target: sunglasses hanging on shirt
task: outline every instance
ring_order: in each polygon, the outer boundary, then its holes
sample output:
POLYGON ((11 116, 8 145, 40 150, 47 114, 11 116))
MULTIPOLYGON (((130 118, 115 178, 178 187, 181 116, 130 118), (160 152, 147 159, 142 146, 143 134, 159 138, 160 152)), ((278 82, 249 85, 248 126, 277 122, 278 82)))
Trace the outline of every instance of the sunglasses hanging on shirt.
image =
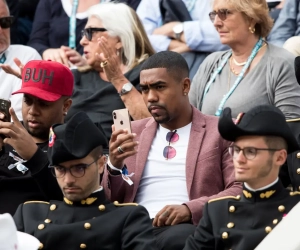
POLYGON ((14 19, 14 17, 13 16, 9 16, 7 17, 1 17, 0 20, 0 25, 1 29, 6 29, 11 27, 13 23, 14 19))
POLYGON ((179 140, 179 136, 176 132, 178 131, 176 130, 175 130, 173 131, 168 132, 166 136, 166 140, 168 141, 169 145, 164 148, 163 152, 163 156, 164 156, 166 160, 174 158, 176 155, 176 149, 169 144, 174 143, 178 141, 179 140))

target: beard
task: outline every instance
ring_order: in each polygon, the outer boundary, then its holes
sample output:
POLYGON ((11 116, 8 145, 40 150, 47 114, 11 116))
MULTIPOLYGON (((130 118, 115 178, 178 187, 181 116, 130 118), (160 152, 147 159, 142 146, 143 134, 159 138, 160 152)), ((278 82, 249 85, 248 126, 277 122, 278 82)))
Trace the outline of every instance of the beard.
POLYGON ((28 133, 33 137, 35 137, 42 140, 47 141, 49 137, 49 132, 50 128, 46 128, 42 126, 39 128, 34 129, 29 127, 27 122, 24 122, 23 124, 28 133))
POLYGON ((171 119, 171 118, 166 108, 162 105, 153 104, 149 106, 148 105, 148 110, 154 119, 157 123, 162 124, 169 122, 171 119), (154 113, 150 111, 152 110, 150 109, 154 106, 159 108, 159 111, 154 113))

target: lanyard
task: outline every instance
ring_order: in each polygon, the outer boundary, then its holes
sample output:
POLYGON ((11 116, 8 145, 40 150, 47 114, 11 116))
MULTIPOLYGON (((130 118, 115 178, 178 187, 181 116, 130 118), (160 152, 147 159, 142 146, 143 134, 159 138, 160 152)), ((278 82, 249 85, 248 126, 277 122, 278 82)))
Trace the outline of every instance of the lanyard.
POLYGON ((72 9, 72 11, 69 22, 69 47, 73 49, 76 49, 76 16, 79 0, 73 0, 72 9))
POLYGON ((194 8, 196 3, 196 0, 191 0, 183 2, 187 5, 186 6, 188 11, 190 14, 191 12, 194 8))
MULTIPOLYGON (((249 67, 254 58, 257 54, 259 50, 262 46, 263 42, 262 38, 260 38, 253 49, 245 65, 239 75, 234 84, 229 91, 222 99, 216 112, 215 111, 215 116, 220 116, 223 110, 225 104, 228 99, 232 94, 243 78, 245 73, 249 67)), ((203 100, 202 98, 202 103, 212 84, 215 80, 217 75, 221 72, 228 60, 232 54, 231 50, 226 56, 219 67, 215 70, 213 74, 204 91, 203 100)))
POLYGON ((6 61, 6 57, 4 52, 0 59, 0 64, 2 64, 6 61))

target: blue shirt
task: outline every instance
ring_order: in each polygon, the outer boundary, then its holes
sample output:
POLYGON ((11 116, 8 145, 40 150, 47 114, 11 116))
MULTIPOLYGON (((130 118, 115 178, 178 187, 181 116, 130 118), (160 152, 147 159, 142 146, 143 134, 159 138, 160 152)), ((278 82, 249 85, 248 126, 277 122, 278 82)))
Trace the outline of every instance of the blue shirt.
MULTIPOLYGON (((209 0, 198 0, 194 1, 190 0, 183 0, 187 7, 193 20, 194 21, 188 21, 183 23, 184 28, 184 32, 186 43, 189 47, 191 49, 195 51, 210 52, 224 50, 228 48, 227 46, 221 44, 220 40, 219 35, 209 17, 209 12, 212 11, 212 2, 209 0), (191 2, 195 2, 193 6, 191 6, 191 2)), ((162 18, 159 6, 159 0, 142 0, 138 7, 137 12, 142 22, 149 37, 151 43, 154 48, 157 52, 162 51, 168 50, 169 45, 171 41, 169 37, 162 35, 154 35, 152 34, 154 30, 162 25, 162 18)))
POLYGON ((267 40, 271 43, 281 47, 287 39, 291 38, 293 36, 299 36, 300 34, 300 0, 286 0, 286 1, 283 8, 280 13, 278 18, 267 40))

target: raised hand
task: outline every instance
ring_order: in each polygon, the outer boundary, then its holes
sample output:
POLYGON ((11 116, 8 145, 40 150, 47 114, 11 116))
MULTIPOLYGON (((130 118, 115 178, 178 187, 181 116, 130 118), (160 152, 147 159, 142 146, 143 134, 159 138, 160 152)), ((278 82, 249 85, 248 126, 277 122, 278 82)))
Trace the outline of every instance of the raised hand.
POLYGON ((19 70, 17 70, 13 69, 10 65, 6 64, 0 64, 0 68, 2 68, 6 73, 11 74, 21 79, 22 77, 22 73, 24 66, 18 58, 14 58, 14 61, 17 66, 18 66, 19 70))

